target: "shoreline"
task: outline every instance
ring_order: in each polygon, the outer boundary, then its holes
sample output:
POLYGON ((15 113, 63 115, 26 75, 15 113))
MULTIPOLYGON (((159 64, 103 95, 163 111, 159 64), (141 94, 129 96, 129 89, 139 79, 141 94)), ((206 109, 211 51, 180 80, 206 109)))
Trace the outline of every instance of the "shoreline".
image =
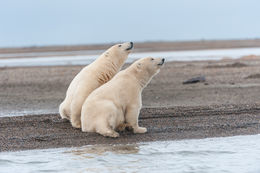
MULTIPOLYGON (((239 48, 237 49, 227 49, 209 50, 181 51, 151 52, 135 53, 131 53, 125 64, 128 64, 140 58, 149 56, 156 57, 164 57, 168 63, 173 62, 179 63, 177 62, 209 62, 227 60, 235 60, 237 61, 245 59, 252 60, 256 60, 260 58, 260 48, 239 48)), ((61 55, 57 56, 35 57, 31 57, 21 58, 23 57, 15 58, 3 58, 0 53, 0 69, 6 68, 19 67, 23 68, 30 67, 54 67, 63 66, 61 67, 68 66, 84 66, 93 62, 99 55, 81 55, 65 56, 61 55)))
POLYGON ((61 119, 58 114, 48 115, 43 115, 15 117, 8 117, 0 118, 0 125, 1 129, 0 140, 0 152, 9 151, 15 151, 37 149, 41 149, 67 147, 77 147, 86 145, 105 144, 130 144, 142 142, 161 141, 191 139, 199 139, 213 137, 223 137, 241 135, 251 135, 260 133, 260 105, 218 105, 220 106, 188 107, 156 108, 142 108, 139 120, 140 125, 148 128, 148 133, 144 134, 134 134, 128 131, 121 132, 119 138, 109 138, 93 133, 84 133, 80 130, 71 127, 69 121, 61 119))

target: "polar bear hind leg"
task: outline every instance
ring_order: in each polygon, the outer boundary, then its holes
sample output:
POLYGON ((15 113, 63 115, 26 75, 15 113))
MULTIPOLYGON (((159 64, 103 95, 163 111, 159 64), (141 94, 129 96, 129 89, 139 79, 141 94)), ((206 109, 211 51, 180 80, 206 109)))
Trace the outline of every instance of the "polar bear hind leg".
POLYGON ((100 126, 96 128, 96 133, 98 133, 104 136, 116 138, 117 137, 119 137, 119 133, 115 131, 110 127, 106 124, 105 126, 105 124, 102 126, 100 126))
POLYGON ((108 115, 103 115, 98 118, 96 124, 97 125, 95 129, 96 129, 96 132, 104 136, 111 137, 115 137, 113 138, 119 137, 119 133, 114 130, 116 125, 116 112, 113 111, 114 107, 113 105, 110 110, 111 111, 103 112, 107 114, 108 115))

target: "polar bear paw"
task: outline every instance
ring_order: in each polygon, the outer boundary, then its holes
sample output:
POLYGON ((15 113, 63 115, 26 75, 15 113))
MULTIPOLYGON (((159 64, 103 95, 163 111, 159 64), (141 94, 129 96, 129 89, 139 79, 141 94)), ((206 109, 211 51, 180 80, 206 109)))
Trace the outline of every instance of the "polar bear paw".
POLYGON ((110 137, 115 138, 119 137, 119 133, 115 132, 117 131, 112 130, 109 130, 105 131, 98 131, 96 132, 106 137, 110 137))
POLYGON ((147 132, 147 128, 143 127, 137 127, 139 128, 134 128, 134 133, 146 133, 147 132))
POLYGON ((109 133, 108 136, 111 137, 115 138, 119 137, 119 133, 115 132, 111 133, 109 133))
POLYGON ((81 128, 81 122, 72 122, 72 126, 75 128, 81 128))

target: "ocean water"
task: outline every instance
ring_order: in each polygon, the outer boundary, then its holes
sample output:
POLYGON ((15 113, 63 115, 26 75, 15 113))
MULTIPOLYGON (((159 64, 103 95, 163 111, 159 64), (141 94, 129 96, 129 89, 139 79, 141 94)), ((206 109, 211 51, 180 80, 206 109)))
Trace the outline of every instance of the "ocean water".
MULTIPOLYGON (((166 61, 187 61, 210 60, 220 60, 224 58, 231 58, 235 59, 239 58, 243 56, 252 55, 260 55, 260 48, 235 48, 231 49, 227 49, 205 50, 199 50, 179 51, 175 51, 153 52, 131 53, 128 58, 126 62, 132 62, 137 59, 149 56, 156 57, 161 57, 166 58, 166 61)), ((90 64, 92 62, 102 53, 100 52, 93 53, 95 52, 93 51, 88 54, 85 50, 84 55, 69 55, 74 53, 66 52, 66 56, 59 56, 50 56, 34 57, 30 57, 33 55, 26 55, 29 56, 25 58, 21 58, 0 59, 0 67, 8 67, 31 66, 45 66, 82 65, 90 64)), ((9 55, 14 57, 14 54, 9 55)), ((9 56, 7 53, 5 56, 9 56)), ((4 55, 0 55, 0 57, 2 56, 4 55)))
POLYGON ((153 172, 196 173, 260 173, 260 135, 251 135, 249 136, 241 136, 214 138, 173 141, 162 141, 145 143, 122 145, 99 145, 87 146, 76 148, 64 148, 54 149, 34 150, 14 152, 4 152, 0 153, 0 172, 6 173, 15 172, 23 173, 52 172, 100 172, 104 173, 109 172, 153 172))

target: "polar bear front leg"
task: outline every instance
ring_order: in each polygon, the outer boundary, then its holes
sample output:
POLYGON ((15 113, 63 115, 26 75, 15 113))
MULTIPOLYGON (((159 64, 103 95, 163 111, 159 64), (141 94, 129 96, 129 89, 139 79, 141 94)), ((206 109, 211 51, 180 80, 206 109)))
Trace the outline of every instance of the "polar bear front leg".
POLYGON ((83 104, 84 100, 85 99, 79 98, 78 99, 74 99, 71 104, 71 123, 74 128, 81 128, 81 108, 83 104))
POLYGON ((135 133, 146 133, 147 131, 148 130, 144 127, 139 127, 138 123, 138 119, 140 111, 140 107, 138 106, 130 106, 132 107, 128 107, 127 110, 125 117, 126 122, 130 124, 132 126, 134 134, 135 133))

